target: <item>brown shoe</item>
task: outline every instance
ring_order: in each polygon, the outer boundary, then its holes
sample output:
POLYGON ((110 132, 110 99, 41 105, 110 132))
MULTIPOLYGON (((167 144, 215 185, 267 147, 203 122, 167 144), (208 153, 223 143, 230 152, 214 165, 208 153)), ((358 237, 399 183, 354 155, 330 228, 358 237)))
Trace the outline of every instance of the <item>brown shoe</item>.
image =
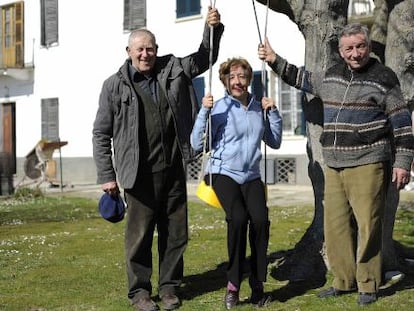
POLYGON ((181 303, 180 299, 174 294, 170 293, 167 293, 161 297, 162 305, 163 305, 163 309, 168 311, 177 309, 180 307, 181 303))
POLYGON ((144 297, 138 299, 134 304, 134 308, 138 311, 159 311, 159 308, 157 304, 148 296, 144 296, 144 297))

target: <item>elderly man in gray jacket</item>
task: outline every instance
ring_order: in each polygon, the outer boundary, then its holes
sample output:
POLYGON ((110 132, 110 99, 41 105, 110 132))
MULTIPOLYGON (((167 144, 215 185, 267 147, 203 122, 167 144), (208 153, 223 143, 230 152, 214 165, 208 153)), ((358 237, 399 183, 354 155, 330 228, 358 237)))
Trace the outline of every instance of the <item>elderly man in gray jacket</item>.
POLYGON ((125 240, 128 286, 128 296, 136 310, 150 311, 159 309, 158 305, 151 299, 152 249, 153 234, 156 226, 158 233, 159 270, 158 293, 165 310, 172 310, 180 307, 180 299, 176 296, 183 277, 183 254, 188 241, 186 176, 183 162, 191 157, 189 138, 198 109, 192 79, 209 69, 210 34, 213 33, 213 63, 217 60, 220 39, 224 29, 217 9, 209 7, 202 43, 197 51, 181 59, 173 55, 157 56, 157 46, 155 37, 150 31, 143 29, 133 31, 129 37, 127 51, 129 57, 119 70, 104 82, 100 96, 98 108, 93 128, 93 148, 99 183, 104 191, 117 197, 120 191, 118 185, 123 188, 128 208, 125 240))

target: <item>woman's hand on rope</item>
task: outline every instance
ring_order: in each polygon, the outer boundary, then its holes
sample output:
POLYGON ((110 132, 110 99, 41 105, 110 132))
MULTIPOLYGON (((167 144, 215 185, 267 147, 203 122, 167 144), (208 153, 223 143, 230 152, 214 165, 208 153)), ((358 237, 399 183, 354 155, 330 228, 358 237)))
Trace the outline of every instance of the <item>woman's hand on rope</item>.
POLYGON ((273 99, 272 98, 264 97, 263 97, 261 101, 263 110, 267 111, 268 110, 273 110, 277 109, 276 105, 273 99))
POLYGON ((202 99, 202 103, 203 107, 208 108, 206 109, 211 109, 213 106, 214 100, 212 95, 208 93, 208 94, 205 95, 202 99))

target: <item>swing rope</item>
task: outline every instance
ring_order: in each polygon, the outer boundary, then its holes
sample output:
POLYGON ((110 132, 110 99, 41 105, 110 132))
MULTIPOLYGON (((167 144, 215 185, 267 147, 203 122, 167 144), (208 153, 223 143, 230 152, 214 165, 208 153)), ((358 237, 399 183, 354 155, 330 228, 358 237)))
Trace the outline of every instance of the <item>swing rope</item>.
MULTIPOLYGON (((261 78, 262 92, 262 96, 265 97, 267 96, 266 87, 266 63, 264 59, 262 62, 261 78)), ((260 30, 257 13, 255 4, 255 0, 252 0, 253 9, 255 17, 259 40, 260 45, 264 44, 263 43, 260 30)), ((267 184, 267 146, 265 141, 264 148, 264 182, 266 186, 267 184)), ((269 0, 267 0, 266 11, 265 23, 264 34, 264 39, 266 39, 267 35, 268 18, 269 6, 269 0)), ((267 116, 267 112, 265 111, 263 115, 264 121, 265 121, 265 125, 266 127, 267 116)))
MULTIPOLYGON (((208 92, 211 96, 212 88, 212 75, 213 57, 213 53, 214 37, 213 39, 214 31, 213 26, 210 26, 209 57, 209 77, 208 92)), ((210 109, 207 126, 208 128, 208 135, 209 151, 210 155, 208 158, 210 162, 211 160, 212 141, 211 118, 211 109, 210 109)), ((211 188, 212 186, 212 174, 210 169, 209 174, 209 184, 211 188)), ((215 9, 215 6, 216 0, 212 1, 213 0, 210 0, 210 6, 215 9)))
MULTIPOLYGON (((199 186, 197 190, 197 196, 202 200, 208 204, 214 207, 220 208, 221 206, 213 189, 212 184, 212 173, 210 169, 209 174, 209 185, 205 185, 204 176, 206 158, 209 162, 211 158, 212 143, 211 120, 211 109, 208 113, 208 118, 206 127, 203 138, 204 138, 202 160, 201 175, 199 186), (209 149, 207 153, 207 142, 209 149)), ((213 55, 213 26, 210 26, 209 56, 209 75, 208 92, 211 96, 212 88, 212 77, 213 55)), ((213 9, 215 6, 215 0, 213 4, 211 0, 210 1, 210 5, 213 9)))

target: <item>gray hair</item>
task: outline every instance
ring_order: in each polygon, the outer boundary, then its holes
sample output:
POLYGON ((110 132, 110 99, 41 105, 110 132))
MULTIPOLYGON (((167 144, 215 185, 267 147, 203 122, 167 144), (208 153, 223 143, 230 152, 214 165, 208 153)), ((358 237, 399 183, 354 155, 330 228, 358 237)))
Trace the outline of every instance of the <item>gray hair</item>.
POLYGON ((131 45, 135 38, 145 35, 150 37, 154 45, 154 48, 157 48, 156 39, 154 34, 150 31, 146 29, 138 29, 131 32, 128 38, 128 46, 132 46, 131 45))
MULTIPOLYGON (((367 26, 360 23, 352 23, 347 25, 339 32, 338 37, 339 38, 338 43, 342 37, 345 37, 358 34, 363 34, 365 38, 366 44, 369 45, 371 44, 370 35, 369 30, 367 26)), ((340 48, 340 43, 339 46, 340 48)))

